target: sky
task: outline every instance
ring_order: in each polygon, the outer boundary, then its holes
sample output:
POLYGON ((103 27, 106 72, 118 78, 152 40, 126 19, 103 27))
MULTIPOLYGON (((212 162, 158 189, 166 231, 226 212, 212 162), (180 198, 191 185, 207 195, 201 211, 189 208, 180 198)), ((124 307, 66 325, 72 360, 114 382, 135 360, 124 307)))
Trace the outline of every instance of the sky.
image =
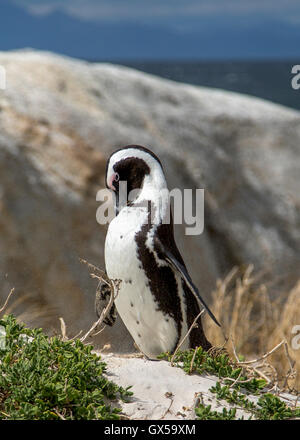
POLYGON ((109 20, 140 19, 144 21, 153 20, 176 22, 184 21, 188 19, 193 20, 205 16, 219 16, 224 14, 239 18, 249 18, 249 16, 258 14, 268 16, 279 17, 289 22, 300 21, 300 4, 299 0, 14 0, 19 4, 24 6, 34 13, 39 14, 46 14, 56 9, 63 10, 72 15, 89 20, 109 20))
POLYGON ((139 59, 143 60, 152 59, 162 60, 171 59, 288 59, 300 57, 300 0, 0 0, 0 25, 1 31, 0 50, 8 50, 26 47, 52 51, 81 58, 102 60, 139 59))

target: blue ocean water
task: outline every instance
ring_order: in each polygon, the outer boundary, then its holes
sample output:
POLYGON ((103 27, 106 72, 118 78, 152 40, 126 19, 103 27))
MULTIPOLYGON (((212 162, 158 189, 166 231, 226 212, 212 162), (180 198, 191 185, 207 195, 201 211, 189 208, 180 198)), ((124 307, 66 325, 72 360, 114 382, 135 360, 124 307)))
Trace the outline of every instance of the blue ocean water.
POLYGON ((300 60, 293 60, 289 61, 229 61, 199 62, 183 62, 179 61, 169 62, 121 62, 117 64, 125 65, 149 73, 176 81, 197 85, 218 88, 246 94, 262 98, 290 107, 300 110, 300 90, 295 90, 292 88, 291 81, 294 75, 291 72, 292 66, 300 64, 300 60))

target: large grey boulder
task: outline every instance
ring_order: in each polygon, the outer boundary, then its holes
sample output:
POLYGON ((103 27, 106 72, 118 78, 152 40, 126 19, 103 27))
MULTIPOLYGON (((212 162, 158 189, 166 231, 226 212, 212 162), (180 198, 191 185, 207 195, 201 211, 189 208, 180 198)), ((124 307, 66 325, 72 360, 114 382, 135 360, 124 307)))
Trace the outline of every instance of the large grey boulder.
MULTIPOLYGON (((79 262, 79 257, 104 268, 103 250, 106 228, 96 223, 96 193, 104 184, 105 164, 107 157, 114 149, 127 144, 141 144, 153 149, 162 158, 170 188, 205 188, 205 230, 201 236, 184 236, 182 227, 176 227, 178 243, 195 282, 208 300, 216 279, 237 264, 253 263, 257 269, 265 269, 273 279, 282 279, 291 285, 299 276, 300 262, 300 113, 262 100, 227 92, 179 84, 123 67, 106 64, 92 64, 48 53, 30 51, 0 52, 0 64, 6 68, 7 88, 0 92, 0 298, 4 299, 10 287, 15 287, 17 301, 26 294, 26 299, 14 308, 20 313, 28 312, 24 320, 32 321, 31 307, 38 307, 37 321, 46 327, 57 326, 59 316, 63 316, 70 331, 86 329, 94 319, 93 303, 96 283, 90 279, 87 268, 79 262)), ((108 329, 99 336, 99 344, 110 343, 115 350, 128 351, 133 347, 122 322, 108 329)))

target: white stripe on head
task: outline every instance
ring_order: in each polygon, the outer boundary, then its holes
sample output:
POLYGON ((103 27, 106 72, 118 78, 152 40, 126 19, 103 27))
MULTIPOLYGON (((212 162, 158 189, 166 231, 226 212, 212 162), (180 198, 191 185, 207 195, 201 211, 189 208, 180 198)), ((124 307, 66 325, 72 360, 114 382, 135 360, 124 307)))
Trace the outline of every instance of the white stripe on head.
POLYGON ((159 188, 167 187, 165 178, 163 170, 161 165, 157 159, 145 150, 139 149, 139 147, 134 148, 129 146, 119 150, 114 153, 110 156, 108 165, 106 178, 111 175, 114 171, 114 166, 119 162, 124 159, 131 158, 131 157, 141 159, 147 164, 150 169, 150 174, 145 177, 144 187, 146 183, 159 188))
POLYGON ((162 167, 158 159, 149 152, 139 148, 138 145, 135 149, 132 145, 121 149, 112 154, 108 161, 106 180, 114 173, 114 166, 122 160, 130 158, 135 158, 143 160, 150 169, 150 173, 145 175, 141 190, 135 202, 137 204, 146 200, 150 200, 154 205, 156 209, 154 210, 155 216, 154 222, 159 223, 169 210, 169 195, 166 181, 162 167))

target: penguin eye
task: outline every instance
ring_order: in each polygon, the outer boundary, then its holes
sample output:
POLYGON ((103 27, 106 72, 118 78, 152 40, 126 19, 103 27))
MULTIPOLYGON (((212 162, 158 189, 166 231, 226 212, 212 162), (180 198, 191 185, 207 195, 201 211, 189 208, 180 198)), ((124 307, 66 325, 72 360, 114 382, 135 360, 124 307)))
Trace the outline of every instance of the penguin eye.
POLYGON ((115 181, 118 182, 120 178, 120 177, 118 173, 116 173, 115 176, 115 181))

